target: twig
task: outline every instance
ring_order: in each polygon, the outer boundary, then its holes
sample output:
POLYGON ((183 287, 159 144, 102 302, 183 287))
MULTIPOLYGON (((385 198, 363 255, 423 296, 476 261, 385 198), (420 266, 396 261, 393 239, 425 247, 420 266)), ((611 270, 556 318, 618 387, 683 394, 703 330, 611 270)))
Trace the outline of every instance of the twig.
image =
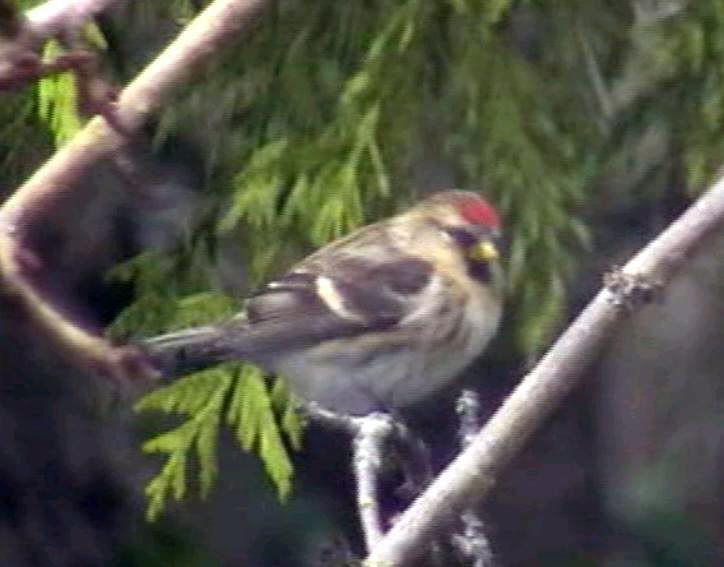
POLYGON ((467 509, 461 513, 461 520, 463 524, 463 533, 453 535, 453 544, 459 553, 469 561, 469 565, 473 567, 491 567, 495 564, 492 550, 487 537, 485 533, 486 529, 484 523, 475 511, 471 509, 467 509))
POLYGON ((393 420, 388 414, 380 413, 373 413, 360 419, 360 428, 354 439, 354 473, 357 484, 357 504, 360 517, 360 522, 368 552, 372 550, 381 539, 384 533, 377 489, 377 484, 383 464, 385 442, 388 440, 394 429, 393 420))
POLYGON ((460 423, 459 434, 461 448, 465 449, 471 444, 481 425, 480 410, 480 403, 477 394, 473 391, 465 388, 461 393, 456 404, 456 413, 458 414, 460 423))
POLYGON ((419 491, 422 487, 415 480, 422 475, 425 481, 430 480, 422 473, 413 474, 408 468, 417 464, 430 465, 419 455, 422 451, 408 429, 400 422, 387 413, 377 412, 363 416, 353 416, 334 412, 308 401, 300 408, 305 417, 328 428, 341 431, 351 436, 353 440, 353 470, 355 481, 358 513, 367 551, 371 551, 381 539, 384 533, 383 520, 378 493, 378 484, 384 464, 385 455, 393 445, 396 445, 406 481, 406 489, 419 491), (411 466, 408 461, 414 461, 411 466))
MULTIPOLYGON (((452 544, 462 556, 468 560, 473 567, 490 567, 494 565, 494 560, 491 546, 485 532, 485 525, 472 506, 463 511, 460 518, 463 525, 463 534, 454 534, 452 538, 452 544)), ((473 441, 480 428, 481 422, 479 396, 472 390, 465 389, 457 400, 456 409, 460 422, 459 436, 462 450, 466 449, 473 441)))
POLYGON ((383 535, 382 519, 377 491, 377 484, 383 462, 385 443, 393 436, 403 436, 402 425, 394 420, 389 414, 378 412, 359 417, 336 413, 325 409, 314 403, 307 403, 302 408, 303 413, 310 419, 327 427, 343 431, 353 437, 353 470, 356 486, 356 496, 358 512, 367 550, 371 551, 383 535))
POLYGON ((84 363, 99 367, 106 374, 124 380, 131 376, 155 374, 142 353, 133 347, 114 348, 105 339, 70 320, 32 284, 32 276, 42 271, 42 262, 27 245, 33 223, 41 222, 44 214, 96 163, 119 152, 128 141, 128 137, 120 133, 137 133, 174 89, 190 79, 202 65, 212 59, 267 2, 267 0, 215 0, 184 29, 175 40, 124 89, 118 100, 115 115, 119 127, 111 128, 103 118, 96 117, 66 145, 62 148, 7 200, 0 210, 0 271, 2 275, 4 292, 15 297, 27 310, 39 326, 55 338, 57 343, 84 363))
POLYGON ((361 427, 360 418, 351 415, 338 413, 327 409, 314 402, 304 402, 298 407, 302 417, 319 424, 330 429, 341 431, 353 437, 359 433, 361 427))
POLYGON ((112 7, 119 0, 50 0, 22 14, 15 10, 14 4, 0 0, 0 70, 0 90, 8 90, 20 88, 45 76, 73 69, 82 70, 84 54, 80 53, 76 56, 72 53, 60 55, 52 61, 43 61, 40 52, 43 43, 52 38, 73 38, 77 36, 81 27, 96 16, 112 7))
MULTIPOLYGON (((569 327, 532 371, 528 374, 473 441, 436 479, 399 519, 367 558, 366 566, 385 567, 411 565, 444 520, 484 498, 490 491, 501 471, 576 384, 581 373, 596 356, 607 339, 619 324, 640 306, 604 287, 569 327)), ((639 280, 655 282, 663 288, 696 250, 724 221, 724 181, 720 180, 657 238, 648 245, 623 268, 623 272, 639 280)))

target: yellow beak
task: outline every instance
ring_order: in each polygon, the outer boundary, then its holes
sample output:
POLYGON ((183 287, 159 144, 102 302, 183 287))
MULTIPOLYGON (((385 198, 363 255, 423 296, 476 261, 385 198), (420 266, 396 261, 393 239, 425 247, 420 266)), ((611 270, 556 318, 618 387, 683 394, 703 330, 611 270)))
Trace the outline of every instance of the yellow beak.
POLYGON ((498 259, 499 257, 499 253, 495 245, 488 241, 482 241, 470 247, 467 251, 468 258, 477 262, 486 262, 498 259))

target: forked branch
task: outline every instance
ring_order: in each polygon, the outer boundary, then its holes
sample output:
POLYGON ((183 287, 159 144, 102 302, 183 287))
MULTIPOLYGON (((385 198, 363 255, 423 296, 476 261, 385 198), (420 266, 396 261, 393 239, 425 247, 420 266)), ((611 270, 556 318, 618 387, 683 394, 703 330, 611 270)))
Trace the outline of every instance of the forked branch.
MULTIPOLYGON (((33 284, 34 277, 43 272, 42 259, 37 256, 30 245, 30 236, 34 225, 41 222, 62 196, 98 162, 119 152, 134 133, 138 132, 174 90, 194 76, 202 65, 214 58, 267 2, 263 0, 216 0, 194 19, 164 51, 141 72, 120 94, 114 112, 115 125, 111 127, 102 117, 93 118, 83 130, 62 148, 4 203, 0 210, 0 275, 5 293, 14 297, 34 319, 36 324, 50 335, 72 355, 112 376, 122 379, 139 374, 153 374, 153 369, 144 362, 144 356, 132 347, 115 348, 102 337, 71 320, 33 284)), ((47 3, 46 9, 63 7, 63 2, 47 3)), ((57 21, 46 13, 45 23, 57 21)), ((36 23, 42 19, 35 13, 36 23)))

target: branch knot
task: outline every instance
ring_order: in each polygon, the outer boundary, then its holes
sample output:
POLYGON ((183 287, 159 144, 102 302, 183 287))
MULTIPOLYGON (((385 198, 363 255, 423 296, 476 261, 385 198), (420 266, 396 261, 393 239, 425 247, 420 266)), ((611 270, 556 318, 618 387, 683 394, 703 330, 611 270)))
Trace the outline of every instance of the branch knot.
POLYGON ((612 294, 608 301, 616 307, 630 312, 640 306, 651 302, 655 300, 662 287, 662 282, 647 275, 626 273, 620 266, 613 266, 610 271, 605 274, 603 280, 605 288, 612 294))

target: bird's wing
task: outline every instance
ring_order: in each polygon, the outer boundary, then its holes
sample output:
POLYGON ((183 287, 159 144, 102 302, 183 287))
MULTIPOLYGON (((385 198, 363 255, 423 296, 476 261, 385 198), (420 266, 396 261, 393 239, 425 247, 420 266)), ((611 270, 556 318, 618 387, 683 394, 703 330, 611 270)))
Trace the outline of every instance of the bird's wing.
POLYGON ((245 313, 222 324, 178 331, 144 341, 143 348, 164 374, 171 375, 202 369, 212 363, 235 359, 264 363, 289 349, 302 348, 325 341, 381 331, 394 326, 417 311, 424 298, 420 297, 432 280, 432 267, 422 259, 399 258, 385 261, 360 258, 337 258, 332 262, 306 262, 279 279, 272 281, 249 299, 245 313))
POLYGON ((247 338, 256 343, 253 348, 264 350, 268 347, 292 348, 331 339, 385 330, 397 325, 407 316, 419 309, 420 296, 432 280, 432 266, 424 260, 410 256, 390 258, 383 255, 348 255, 335 253, 329 258, 317 256, 313 262, 305 262, 284 276, 269 283, 247 302, 247 338))

